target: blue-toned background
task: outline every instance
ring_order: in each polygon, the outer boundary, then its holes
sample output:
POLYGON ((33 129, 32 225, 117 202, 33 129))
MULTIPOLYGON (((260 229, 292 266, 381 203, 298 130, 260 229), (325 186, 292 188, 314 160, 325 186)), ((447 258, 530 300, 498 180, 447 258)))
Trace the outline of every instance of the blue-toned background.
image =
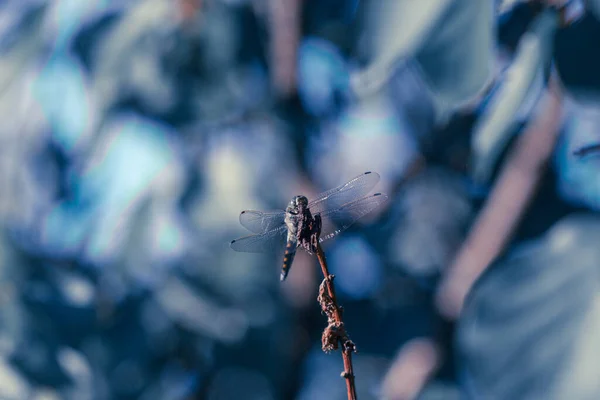
MULTIPOLYGON (((577 149, 600 141, 599 66, 600 23, 595 2, 570 1, 566 13, 574 21, 561 27, 557 9, 544 9, 543 2, 448 0, 443 1, 373 0, 14 0, 0 3, 0 399, 173 399, 345 399, 341 355, 322 353, 320 336, 326 322, 315 299, 321 276, 315 258, 299 253, 286 283, 279 283, 280 260, 267 255, 236 253, 227 247, 230 240, 247 234, 237 220, 242 209, 283 209, 295 194, 313 196, 370 169, 382 175, 376 190, 390 194, 390 202, 325 245, 349 333, 360 351, 353 359, 360 399, 456 399, 489 381, 501 382, 495 398, 527 399, 531 389, 496 378, 504 371, 491 349, 500 342, 506 354, 517 354, 525 339, 504 334, 505 341, 484 340, 466 328, 457 342, 454 322, 441 318, 433 301, 436 288, 488 194, 505 153, 532 118, 550 76, 559 76, 566 93, 564 122, 537 195, 510 247, 533 246, 526 265, 554 265, 562 271, 582 253, 585 240, 573 242, 572 257, 555 259, 546 231, 574 211, 590 217, 600 208, 600 157, 573 157, 577 149), (405 345, 420 337, 434 338, 443 356, 431 375, 421 374, 428 352, 412 346, 416 358, 402 358, 405 345), (492 371, 483 377, 468 373, 473 357, 492 371), (413 394, 401 385, 424 378, 413 394)), ((577 398, 580 381, 565 376, 547 398, 577 398)), ((478 301, 502 304, 509 286, 478 301)), ((542 295, 570 298, 568 283, 542 295)), ((517 311, 491 307, 486 316, 515 316, 517 311)), ((579 311, 598 303, 592 295, 574 305, 579 311)), ((531 367, 532 381, 556 374, 531 367)), ((547 329, 527 324, 527 318, 514 322, 519 329, 547 329)), ((600 239, 592 223, 584 237, 600 239)), ((533 300, 528 310, 533 316, 543 312, 533 300)), ((562 305, 544 301, 552 316, 562 305)), ((582 280, 595 282, 581 263, 582 280)), ((586 353, 567 348, 560 357, 586 353)), ((583 329, 583 321, 573 327, 574 336, 583 329)), ((598 371, 598 358, 587 368, 598 371)))

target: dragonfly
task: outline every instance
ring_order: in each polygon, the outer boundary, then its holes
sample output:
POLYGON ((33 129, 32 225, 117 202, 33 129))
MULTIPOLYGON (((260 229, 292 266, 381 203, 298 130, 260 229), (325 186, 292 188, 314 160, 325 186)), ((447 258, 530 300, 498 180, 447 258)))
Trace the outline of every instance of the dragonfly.
POLYGON ((231 241, 230 246, 234 251, 259 253, 284 251, 283 263, 280 278, 281 282, 287 278, 298 247, 311 254, 316 253, 319 244, 338 235, 352 225, 355 221, 371 212, 387 202, 388 196, 382 193, 368 194, 380 180, 380 176, 375 172, 366 172, 341 185, 318 195, 313 199, 309 201, 306 196, 300 195, 293 197, 285 210, 267 211, 246 210, 241 212, 239 219, 241 224, 254 234, 231 241))

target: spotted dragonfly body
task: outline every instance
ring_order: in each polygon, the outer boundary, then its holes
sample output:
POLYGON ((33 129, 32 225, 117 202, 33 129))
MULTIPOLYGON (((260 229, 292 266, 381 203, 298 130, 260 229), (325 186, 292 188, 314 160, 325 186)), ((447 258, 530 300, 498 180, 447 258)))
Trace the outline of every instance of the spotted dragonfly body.
POLYGON ((233 240, 229 246, 234 250, 244 252, 262 252, 277 251, 284 248, 283 264, 280 279, 285 280, 290 269, 297 249, 301 248, 310 253, 316 253, 318 243, 331 238, 345 230, 359 218, 369 213, 388 200, 385 194, 378 193, 366 196, 379 180, 379 174, 372 172, 367 172, 356 177, 342 185, 320 194, 312 201, 301 195, 295 196, 290 202, 285 211, 264 212, 249 210, 243 211, 240 215, 240 221, 242 225, 256 234, 233 240))
POLYGON ((286 210, 284 221, 287 228, 287 240, 280 279, 282 282, 286 278, 294 258, 297 248, 301 247, 310 253, 315 253, 317 249, 317 243, 321 230, 321 216, 318 214, 313 216, 308 206, 308 199, 304 196, 299 195, 294 197, 289 204, 286 210))

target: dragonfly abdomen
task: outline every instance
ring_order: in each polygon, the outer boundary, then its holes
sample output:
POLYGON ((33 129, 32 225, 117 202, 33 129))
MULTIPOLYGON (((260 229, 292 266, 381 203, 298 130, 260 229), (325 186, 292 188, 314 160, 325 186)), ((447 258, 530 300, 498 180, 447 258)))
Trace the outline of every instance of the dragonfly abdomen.
POLYGON ((296 253, 297 243, 296 241, 290 240, 288 239, 285 250, 284 255, 282 269, 280 277, 280 281, 284 281, 288 274, 290 269, 296 253))

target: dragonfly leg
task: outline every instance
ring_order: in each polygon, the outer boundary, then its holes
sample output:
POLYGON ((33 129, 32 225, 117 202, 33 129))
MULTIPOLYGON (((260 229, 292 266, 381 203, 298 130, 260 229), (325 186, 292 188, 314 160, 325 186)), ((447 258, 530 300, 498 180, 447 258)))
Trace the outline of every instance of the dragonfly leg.
POLYGON ((321 216, 318 214, 314 216, 314 222, 311 227, 310 243, 311 251, 314 253, 318 252, 317 251, 317 247, 319 243, 320 233, 321 233, 322 223, 321 216))

